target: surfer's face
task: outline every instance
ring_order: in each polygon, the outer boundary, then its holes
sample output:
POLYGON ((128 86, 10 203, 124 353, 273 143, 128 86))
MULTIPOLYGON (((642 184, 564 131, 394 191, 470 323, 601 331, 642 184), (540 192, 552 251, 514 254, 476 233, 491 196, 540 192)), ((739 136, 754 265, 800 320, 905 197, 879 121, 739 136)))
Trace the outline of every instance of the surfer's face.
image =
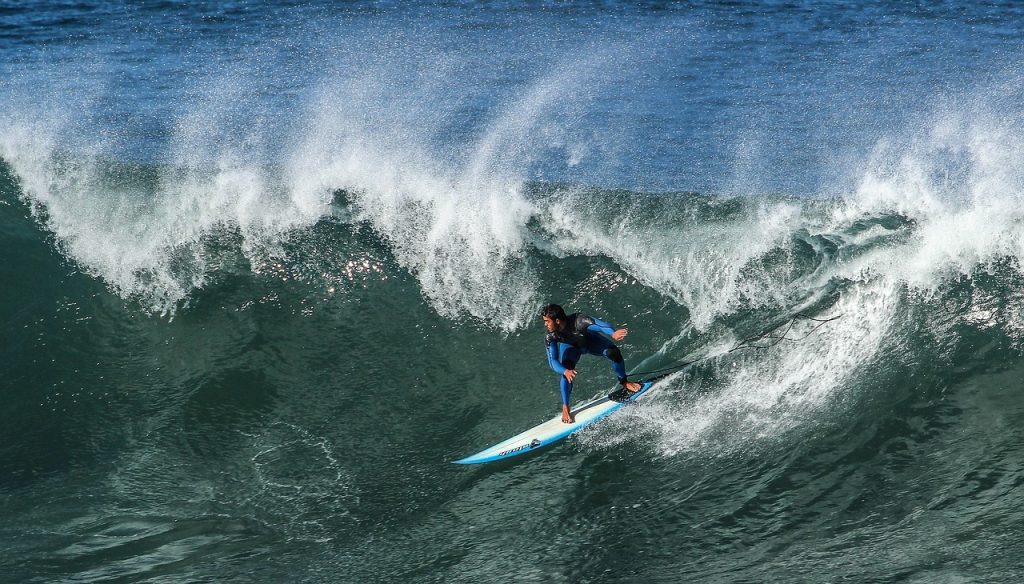
POLYGON ((554 332, 561 329, 564 324, 559 320, 553 319, 547 316, 542 316, 545 327, 548 332, 554 332))

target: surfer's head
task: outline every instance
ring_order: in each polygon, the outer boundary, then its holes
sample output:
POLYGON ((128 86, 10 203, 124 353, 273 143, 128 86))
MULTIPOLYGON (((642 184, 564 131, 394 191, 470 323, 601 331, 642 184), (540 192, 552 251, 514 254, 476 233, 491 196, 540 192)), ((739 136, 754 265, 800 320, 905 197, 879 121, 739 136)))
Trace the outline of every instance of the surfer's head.
POLYGON ((542 309, 541 314, 543 321, 548 332, 554 332, 565 327, 566 315, 562 307, 556 304, 549 304, 542 309))

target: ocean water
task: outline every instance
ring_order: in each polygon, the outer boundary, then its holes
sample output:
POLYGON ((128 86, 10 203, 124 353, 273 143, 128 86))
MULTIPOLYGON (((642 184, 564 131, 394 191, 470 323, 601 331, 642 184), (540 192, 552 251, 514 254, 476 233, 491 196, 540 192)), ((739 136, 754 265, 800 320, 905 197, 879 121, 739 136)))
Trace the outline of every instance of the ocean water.
MULTIPOLYGON (((1015 3, 765 2, 626 3, 164 2, 0 2, 0 582, 1020 582, 1024 573, 1024 10, 1015 3), (602 317, 631 331, 621 345, 630 369, 642 372, 697 358, 639 403, 544 452, 474 468, 450 463, 559 413, 558 381, 545 362, 539 308, 548 301, 602 317), (745 338, 780 334, 751 349, 729 351, 745 338)), ((581 361, 574 400, 600 395, 616 385, 606 361, 581 361)))

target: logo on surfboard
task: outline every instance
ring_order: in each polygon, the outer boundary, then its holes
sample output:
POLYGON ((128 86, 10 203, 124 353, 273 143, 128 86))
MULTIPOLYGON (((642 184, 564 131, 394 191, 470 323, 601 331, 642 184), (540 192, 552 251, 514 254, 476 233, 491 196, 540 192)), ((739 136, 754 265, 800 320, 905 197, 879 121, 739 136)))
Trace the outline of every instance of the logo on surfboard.
POLYGON ((515 448, 499 452, 497 456, 505 456, 509 454, 518 452, 527 449, 531 449, 541 445, 541 441, 535 438, 530 443, 521 445, 515 448))

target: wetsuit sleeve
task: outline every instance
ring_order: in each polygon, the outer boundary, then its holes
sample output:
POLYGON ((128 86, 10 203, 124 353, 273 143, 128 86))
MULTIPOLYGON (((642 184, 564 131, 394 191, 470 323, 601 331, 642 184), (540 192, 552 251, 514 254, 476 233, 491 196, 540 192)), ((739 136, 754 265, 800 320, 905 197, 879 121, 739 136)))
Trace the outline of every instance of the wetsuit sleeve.
POLYGON ((550 368, 559 375, 563 375, 567 369, 558 361, 558 352, 557 343, 546 339, 546 352, 550 368))
POLYGON ((605 334, 611 336, 615 330, 613 326, 605 321, 597 318, 591 317, 593 324, 591 324, 587 327, 587 331, 592 332, 596 332, 605 334))

